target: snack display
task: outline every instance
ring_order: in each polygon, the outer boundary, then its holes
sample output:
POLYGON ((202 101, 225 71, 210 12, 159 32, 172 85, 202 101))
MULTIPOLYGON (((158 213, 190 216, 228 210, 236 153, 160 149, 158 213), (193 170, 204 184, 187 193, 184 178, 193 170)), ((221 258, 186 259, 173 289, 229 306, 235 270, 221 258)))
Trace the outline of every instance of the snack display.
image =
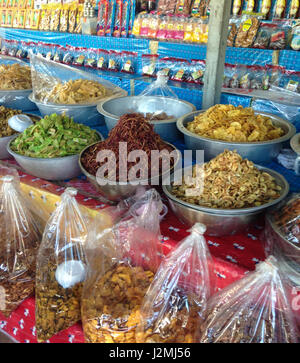
MULTIPOLYGON (((137 173, 136 178, 141 178, 145 180, 151 177, 158 176, 160 172, 166 168, 165 162, 167 162, 163 156, 164 152, 168 153, 174 151, 173 147, 162 140, 159 135, 154 132, 154 125, 150 124, 141 114, 124 114, 119 120, 117 125, 111 130, 107 139, 92 146, 83 153, 81 160, 83 167, 92 175, 96 176, 99 168, 106 163, 102 162, 98 162, 97 157, 98 153, 103 150, 109 150, 113 151, 116 159, 116 168, 112 167, 107 169, 105 175, 106 178, 118 181, 120 176, 124 176, 119 174, 119 163, 122 161, 120 157, 120 143, 125 142, 127 143, 127 153, 136 150, 141 150, 147 153, 149 169, 147 165, 135 171, 137 173), (151 151, 156 150, 161 151, 160 161, 160 165, 151 167, 151 151)), ((131 168, 132 168, 138 163, 130 161, 127 164, 126 182, 129 176, 131 168)), ((170 158, 169 168, 173 166, 175 162, 174 156, 170 158)))
POLYGON ((51 114, 53 115, 47 115, 41 120, 28 128, 11 143, 11 149, 17 153, 26 156, 40 158, 52 158, 61 157, 78 154, 87 146, 99 140, 99 137, 96 132, 87 126, 76 123, 72 119, 65 115, 51 114))
POLYGON ((92 255, 94 263, 89 259, 89 272, 88 277, 84 284, 82 303, 82 317, 85 340, 91 343, 136 343, 136 328, 139 322, 140 310, 144 297, 152 281, 160 260, 158 256, 159 248, 158 244, 160 216, 163 206, 159 195, 153 188, 147 192, 131 206, 128 213, 113 227, 96 236, 91 249, 87 245, 87 256, 92 255), (144 259, 142 255, 147 255, 148 259, 144 259), (97 263, 94 255, 98 256, 97 263))
POLYGON ((200 342, 205 343, 297 343, 297 327, 291 309, 288 298, 288 287, 285 279, 281 274, 276 260, 272 255, 264 262, 260 263, 257 267, 255 272, 250 273, 240 280, 224 289, 211 298, 208 304, 207 315, 205 323, 200 328, 200 342))
POLYGON ((254 110, 251 108, 244 108, 241 106, 235 107, 232 105, 216 105, 195 117, 194 121, 188 123, 187 128, 190 131, 200 136, 218 140, 233 142, 257 142, 273 140, 281 137, 285 134, 284 130, 279 127, 274 126, 272 120, 265 116, 255 114, 254 110))
POLYGON ((182 182, 182 185, 173 185, 172 192, 178 199, 196 205, 217 209, 240 209, 261 206, 279 198, 281 193, 281 188, 272 176, 267 173, 257 169, 253 163, 246 159, 243 160, 241 156, 235 152, 227 150, 202 166, 197 164, 193 169, 193 176, 194 180, 182 182), (197 196, 190 197, 187 190, 197 188, 197 181, 195 179, 200 172, 204 174, 203 192, 197 196))
POLYGON ((137 328, 137 342, 142 343, 191 343, 196 342, 196 335, 198 327, 203 322, 207 301, 212 291, 212 264, 210 255, 203 234, 206 229, 204 225, 197 224, 191 229, 191 233, 186 239, 181 242, 177 248, 168 255, 162 263, 155 276, 144 299, 140 315, 140 322, 137 328))
POLYGON ((81 295, 83 282, 85 278, 87 265, 84 247, 88 237, 88 231, 87 222, 79 208, 75 198, 77 191, 72 188, 67 188, 61 198, 61 201, 47 223, 37 258, 36 283, 36 331, 38 342, 44 342, 58 332, 71 326, 81 319, 80 308, 81 295))
POLYGON ((1 87, 0 85, 1 90, 24 90, 32 88, 31 79, 31 73, 30 68, 26 65, 21 65, 17 63, 10 65, 0 64, 0 81, 1 87))
POLYGON ((35 268, 37 251, 41 241, 41 234, 34 218, 28 208, 20 191, 19 184, 19 178, 16 170, 1 166, 0 171, 0 204, 1 216, 0 214, 1 228, 0 263, 0 312, 8 317, 25 299, 34 293, 35 281, 35 268))

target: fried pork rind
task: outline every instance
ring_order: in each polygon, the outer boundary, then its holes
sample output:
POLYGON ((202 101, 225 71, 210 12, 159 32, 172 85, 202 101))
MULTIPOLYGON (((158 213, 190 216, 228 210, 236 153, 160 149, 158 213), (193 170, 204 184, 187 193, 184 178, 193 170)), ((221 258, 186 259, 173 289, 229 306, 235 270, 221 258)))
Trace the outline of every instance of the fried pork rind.
POLYGON ((261 142, 273 140, 281 137, 285 134, 284 130, 279 127, 274 126, 272 120, 268 117, 255 114, 253 108, 244 108, 241 106, 236 107, 232 105, 215 105, 203 113, 196 116, 193 122, 187 124, 187 128, 189 131, 203 137, 230 142, 261 142))
POLYGON ((173 185, 172 192, 176 197, 188 203, 210 208, 221 209, 240 209, 261 206, 279 198, 281 194, 282 189, 271 175, 256 168, 251 161, 244 159, 236 152, 226 150, 224 152, 209 162, 204 164, 204 166, 196 165, 193 170, 193 178, 199 175, 196 168, 204 168, 204 182, 203 193, 197 196, 192 197, 187 195, 186 190, 197 187, 197 182, 188 185, 184 182, 181 186, 173 185))
POLYGON ((17 63, 13 64, 0 64, 0 90, 23 90, 32 89, 31 74, 30 67, 21 65, 17 63))
POLYGON ((83 104, 92 103, 96 102, 105 97, 109 96, 109 90, 98 82, 90 80, 80 79, 75 80, 69 80, 68 82, 62 83, 61 82, 57 83, 49 94, 46 92, 40 94, 40 100, 54 103, 59 104, 83 104))

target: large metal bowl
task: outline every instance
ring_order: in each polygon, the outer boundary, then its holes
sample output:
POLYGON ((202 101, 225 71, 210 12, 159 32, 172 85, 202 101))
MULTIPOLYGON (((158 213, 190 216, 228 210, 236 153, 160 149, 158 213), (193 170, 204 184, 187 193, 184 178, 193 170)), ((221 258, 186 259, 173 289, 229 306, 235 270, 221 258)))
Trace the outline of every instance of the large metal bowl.
MULTIPOLYGON (((0 159, 6 159, 11 158, 11 156, 8 152, 7 150, 7 146, 10 141, 11 140, 16 137, 17 134, 16 134, 9 136, 0 138, 0 159)), ((40 120, 42 118, 39 116, 26 113, 24 113, 30 117, 35 118, 40 120)))
MULTIPOLYGON (((171 185, 163 185, 163 190, 169 201, 171 207, 175 214, 181 221, 189 226, 193 226, 197 222, 205 224, 207 228, 207 234, 214 236, 221 236, 235 234, 244 231, 250 224, 254 222, 259 215, 265 212, 271 207, 281 202, 287 195, 289 191, 289 185, 283 176, 273 170, 256 165, 259 169, 270 174, 275 178, 277 183, 282 187, 282 192, 280 198, 264 205, 259 207, 232 210, 224 209, 216 209, 199 206, 185 202, 173 195, 171 191, 172 189, 171 185)), ((171 182, 174 181, 174 173, 171 177, 171 182)))
POLYGON ((199 136, 191 132, 187 128, 187 124, 193 121, 195 117, 204 112, 204 110, 193 112, 181 118, 177 122, 177 127, 181 133, 183 133, 187 149, 195 151, 196 150, 204 150, 205 161, 209 161, 226 150, 236 151, 243 157, 257 164, 262 164, 270 162, 277 157, 283 147, 285 142, 289 141, 296 133, 296 128, 289 122, 277 116, 263 112, 255 112, 255 114, 259 114, 270 118, 275 126, 280 126, 285 131, 285 135, 282 137, 274 140, 263 142, 241 143, 220 141, 199 136))
MULTIPOLYGON (((12 151, 10 146, 12 142, 18 135, 14 135, 14 137, 7 146, 8 153, 12 155, 18 163, 28 174, 47 180, 51 181, 56 180, 65 180, 74 178, 81 174, 78 162, 79 158, 79 154, 70 156, 54 158, 37 158, 25 156, 19 154, 12 151)), ((101 141, 103 138, 101 134, 97 132, 101 141)))
POLYGON ((115 127, 120 117, 121 116, 127 113, 137 112, 144 113, 153 113, 158 111, 162 111, 170 115, 174 116, 174 118, 168 120, 156 121, 151 122, 154 126, 155 132, 159 134, 163 140, 170 142, 176 142, 181 136, 181 135, 176 126, 177 119, 195 110, 196 109, 194 105, 186 101, 173 99, 174 98, 160 97, 151 97, 130 96, 126 97, 120 97, 100 102, 97 108, 99 113, 104 116, 105 123, 109 131, 115 127))
MULTIPOLYGON (((49 103, 45 103, 35 99, 32 93, 29 96, 29 100, 35 104, 38 108, 43 117, 53 113, 60 114, 64 113, 70 117, 73 117, 74 121, 88 126, 90 127, 102 125, 104 124, 104 119, 102 115, 101 116, 97 110, 98 103, 89 104, 81 105, 82 104, 69 105, 49 103)), ((116 94, 108 98, 110 99, 115 97, 127 95, 126 91, 120 88, 116 94)))
MULTIPOLYGON (((151 187, 151 185, 157 185, 158 180, 155 178, 141 181, 137 184, 127 183, 123 182, 107 183, 107 179, 102 179, 101 186, 97 181, 99 179, 89 173, 83 166, 81 162, 82 156, 87 149, 93 145, 91 145, 82 151, 79 157, 79 166, 82 172, 87 178, 90 183, 94 186, 99 193, 101 195, 108 200, 114 202, 118 202, 130 196, 134 195, 138 187, 142 185, 146 187, 151 187)), ((177 160, 174 165, 170 170, 159 176, 159 182, 167 175, 169 175, 180 161, 181 159, 181 155, 180 151, 170 144, 166 143, 174 148, 177 153, 177 160)))

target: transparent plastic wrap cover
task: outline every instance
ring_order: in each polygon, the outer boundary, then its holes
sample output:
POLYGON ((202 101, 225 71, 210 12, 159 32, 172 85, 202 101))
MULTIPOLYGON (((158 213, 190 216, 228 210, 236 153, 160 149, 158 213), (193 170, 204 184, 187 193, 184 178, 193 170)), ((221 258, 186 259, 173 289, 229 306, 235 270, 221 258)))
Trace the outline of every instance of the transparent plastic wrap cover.
POLYGON ((4 55, 0 55, 0 104, 6 107, 15 109, 19 109, 23 111, 28 111, 36 109, 36 107, 33 103, 29 101, 28 97, 32 91, 32 86, 30 70, 28 63, 16 58, 4 55))
POLYGON ((206 320, 204 324, 200 326, 200 342, 205 343, 296 343, 298 339, 297 334, 298 333, 294 315, 291 309, 291 305, 289 289, 286 279, 282 276, 275 256, 271 256, 265 261, 257 265, 256 271, 248 273, 245 277, 227 287, 213 296, 209 301, 207 309, 206 320))
POLYGON ((172 118, 172 111, 169 107, 170 103, 167 101, 170 99, 178 100, 177 96, 174 92, 168 85, 169 77, 165 75, 161 70, 157 74, 157 79, 148 86, 143 92, 138 95, 139 96, 134 102, 134 109, 137 109, 146 116, 149 121, 154 121, 158 119, 162 120, 172 118))
POLYGON ((82 288, 86 273, 87 263, 84 248, 88 238, 88 230, 89 222, 84 214, 83 215, 75 198, 77 191, 73 188, 67 188, 61 197, 61 201, 47 223, 37 258, 36 289, 36 331, 38 342, 44 342, 60 331, 66 329, 74 324, 81 319, 80 304, 82 288))
MULTIPOLYGON (((136 328, 139 321, 140 308, 144 297, 158 267, 161 261, 162 255, 160 248, 160 221, 168 211, 161 201, 160 195, 152 188, 136 198, 129 210, 115 226, 106 229, 101 233, 96 233, 92 249, 87 248, 87 253, 89 265, 88 277, 84 284, 82 303, 82 318, 85 340, 91 343, 136 343, 136 328)), ((96 218, 95 223, 99 225, 96 218)))
POLYGON ((197 223, 193 227, 189 236, 180 243, 178 247, 165 258, 157 272, 144 300, 141 310, 141 319, 137 329, 137 341, 141 343, 196 343, 196 332, 198 327, 203 321, 208 299, 213 291, 213 263, 203 234, 207 230, 204 225, 197 223))
POLYGON ((15 169, 0 166, 0 227, 1 240, 0 247, 0 311, 7 317, 28 297, 34 293, 35 279, 36 256, 41 240, 41 234, 33 216, 29 210, 23 196, 20 191, 20 184, 18 175, 15 169))
POLYGON ((32 76, 33 92, 34 99, 45 104, 70 105, 95 105, 100 101, 106 98, 114 96, 126 92, 112 83, 99 77, 94 74, 46 59, 31 53, 30 60, 32 76))
POLYGON ((299 131, 300 133, 300 104, 299 102, 299 106, 295 105, 284 104, 284 103, 260 99, 255 99, 252 103, 252 108, 256 111, 269 112, 269 113, 277 115, 289 121, 296 127, 298 133, 299 131))

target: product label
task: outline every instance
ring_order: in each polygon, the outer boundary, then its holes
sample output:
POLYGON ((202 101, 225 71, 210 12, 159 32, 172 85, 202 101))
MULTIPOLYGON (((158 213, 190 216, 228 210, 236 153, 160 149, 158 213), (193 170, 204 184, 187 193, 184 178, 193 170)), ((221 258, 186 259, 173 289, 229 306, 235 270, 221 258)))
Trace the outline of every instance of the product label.
POLYGON ((252 24, 252 20, 250 19, 249 19, 245 21, 242 28, 244 32, 250 31, 248 30, 251 28, 252 24))

